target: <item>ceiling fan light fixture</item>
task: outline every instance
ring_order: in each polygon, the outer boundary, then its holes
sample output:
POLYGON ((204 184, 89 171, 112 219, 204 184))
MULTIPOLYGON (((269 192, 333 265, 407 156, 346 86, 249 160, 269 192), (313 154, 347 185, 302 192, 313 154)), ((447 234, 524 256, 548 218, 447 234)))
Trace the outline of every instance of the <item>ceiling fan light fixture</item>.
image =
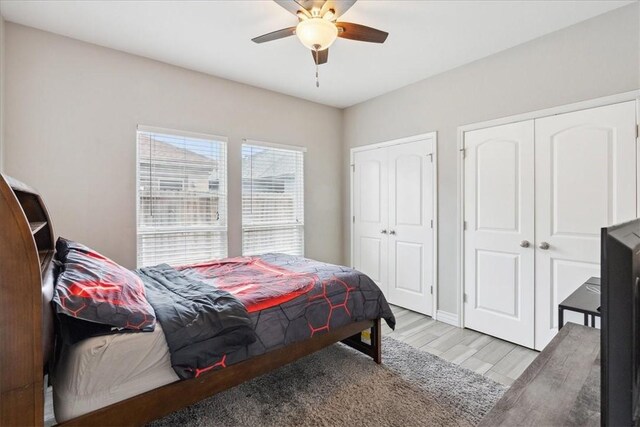
POLYGON ((309 49, 321 51, 329 48, 338 36, 338 29, 336 25, 331 22, 319 17, 316 17, 299 22, 296 28, 296 34, 303 45, 309 49))
POLYGON ((324 20, 330 21, 334 21, 336 18, 335 10, 334 9, 330 9, 322 16, 324 20))

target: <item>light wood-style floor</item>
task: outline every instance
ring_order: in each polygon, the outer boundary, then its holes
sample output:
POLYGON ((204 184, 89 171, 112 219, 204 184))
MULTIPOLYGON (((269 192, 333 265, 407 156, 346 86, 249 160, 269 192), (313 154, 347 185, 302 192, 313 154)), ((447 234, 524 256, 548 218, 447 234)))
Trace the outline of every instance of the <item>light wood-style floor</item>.
MULTIPOLYGON (((538 352, 468 329, 462 329, 434 320, 430 317, 392 305, 391 307, 397 321, 396 330, 392 331, 383 321, 383 334, 394 338, 488 377, 502 384, 510 386, 513 382, 533 360, 537 356, 538 352)), ((54 424, 51 388, 49 387, 45 394, 45 425, 50 426, 54 424)))
POLYGON ((538 352, 468 329, 461 329, 448 324, 436 321, 430 317, 395 306, 391 306, 397 321, 396 330, 392 331, 383 321, 383 335, 387 335, 421 350, 431 353, 451 362, 481 374, 509 387, 537 356, 538 352))

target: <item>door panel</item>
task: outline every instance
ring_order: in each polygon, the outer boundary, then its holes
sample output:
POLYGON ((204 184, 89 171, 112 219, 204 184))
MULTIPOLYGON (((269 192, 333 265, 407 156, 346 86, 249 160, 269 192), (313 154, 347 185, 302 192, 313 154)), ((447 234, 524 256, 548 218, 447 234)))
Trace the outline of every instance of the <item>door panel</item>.
POLYGON ((393 207, 397 224, 408 225, 423 226, 423 217, 422 184, 422 174, 425 172, 422 164, 424 160, 424 153, 414 153, 416 154, 403 155, 395 158, 394 167, 389 173, 393 174, 395 170, 396 184, 391 190, 396 192, 395 198, 396 204, 391 206, 393 207))
MULTIPOLYGON (((636 218, 636 153, 635 130, 636 122, 635 101, 623 103, 539 119, 535 124, 536 154, 536 244, 549 243, 549 249, 536 248, 536 322, 535 347, 542 350, 557 332, 557 305, 591 276, 599 276, 600 248, 600 228, 636 218)), ((583 322, 579 315, 577 321, 583 322)))
POLYGON ((424 286, 422 278, 423 274, 423 245, 419 243, 414 243, 400 242, 396 241, 395 252, 395 265, 397 281, 396 286, 398 290, 413 292, 419 297, 424 293, 424 286))
POLYGON ((434 237, 432 225, 434 205, 433 194, 433 165, 432 161, 433 139, 427 139, 388 147, 389 183, 389 203, 391 208, 389 215, 389 302, 428 315, 432 315, 432 290, 434 273, 433 256, 434 237))
POLYGON ((465 155, 464 167, 465 181, 465 219, 467 226, 464 236, 465 254, 464 287, 467 298, 464 307, 465 326, 528 347, 534 346, 534 251, 533 247, 534 231, 534 156, 533 121, 526 121, 476 131, 466 132, 464 137, 465 155), (530 246, 520 245, 524 241, 532 242, 530 246))
POLYGON ((610 130, 579 127, 562 131, 550 137, 552 182, 550 188, 552 200, 551 209, 553 213, 552 223, 553 235, 582 235, 586 237, 599 237, 601 224, 608 224, 610 215, 609 207, 613 206, 611 187, 612 180, 611 171, 606 165, 612 165, 613 140, 610 130), (581 182, 577 185, 576 180, 578 176, 581 182), (578 205, 582 209, 575 209, 578 205))
POLYGON ((495 231, 499 230, 508 231, 517 231, 519 227, 518 221, 519 217, 519 176, 518 169, 519 165, 518 142, 511 140, 492 140, 478 145, 477 149, 476 184, 476 194, 481 196, 477 198, 476 220, 478 230, 495 231))
POLYGON ((367 185, 360 185, 360 193, 359 205, 360 221, 367 223, 373 223, 380 224, 382 220, 382 187, 382 166, 385 159, 363 159, 360 163, 356 160, 360 174, 360 183, 366 183, 367 185))
POLYGON ((361 236, 358 242, 357 246, 360 252, 359 264, 356 268, 360 271, 364 272, 373 280, 378 284, 383 283, 383 264, 386 264, 386 259, 383 259, 383 243, 387 244, 379 237, 373 237, 361 236))
POLYGON ((507 316, 517 320, 519 309, 520 282, 519 277, 519 253, 503 253, 481 250, 476 250, 476 265, 477 269, 475 309, 503 316, 507 316))
POLYGON ((375 149, 354 153, 353 205, 355 220, 353 224, 354 230, 354 253, 353 266, 373 279, 386 295, 387 291, 388 239, 386 232, 388 227, 388 179, 386 150, 380 149, 375 149))

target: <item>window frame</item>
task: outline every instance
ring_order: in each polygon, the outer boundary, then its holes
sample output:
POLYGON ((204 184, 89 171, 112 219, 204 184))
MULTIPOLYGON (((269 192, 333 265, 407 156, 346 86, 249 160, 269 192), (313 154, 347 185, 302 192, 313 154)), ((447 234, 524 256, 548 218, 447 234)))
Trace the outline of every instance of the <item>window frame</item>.
MULTIPOLYGON (((135 135, 136 168, 135 179, 135 200, 134 200, 136 212, 135 224, 136 246, 136 268, 141 268, 145 266, 139 264, 140 258, 138 250, 140 246, 140 229, 139 225, 140 217, 140 166, 139 133, 148 133, 202 140, 209 142, 213 141, 223 144, 224 150, 224 162, 225 166, 224 175, 224 186, 220 187, 220 183, 218 180, 218 189, 223 188, 225 198, 224 209, 217 211, 224 215, 226 225, 209 227, 205 226, 192 226, 187 230, 185 226, 167 227, 163 232, 168 234, 172 233, 188 231, 192 232, 209 231, 221 231, 225 233, 224 258, 229 257, 229 215, 228 217, 229 203, 228 185, 229 175, 229 141, 228 137, 218 135, 179 130, 159 127, 141 125, 137 125, 135 135)), ((159 233, 147 232, 150 234, 161 234, 159 233)), ((183 181, 183 189, 185 184, 183 181)))
POLYGON ((243 200, 244 195, 243 170, 242 153, 245 146, 254 146, 274 149, 279 150, 284 150, 293 151, 301 153, 302 161, 302 178, 303 182, 302 191, 302 205, 303 209, 302 216, 302 223, 298 225, 288 224, 260 225, 261 226, 246 227, 256 230, 262 228, 266 229, 277 228, 289 229, 295 227, 299 227, 302 231, 301 252, 298 256, 304 257, 306 252, 305 247, 305 243, 306 211, 305 206, 306 200, 305 196, 306 192, 305 187, 305 155, 308 147, 268 142, 259 140, 247 139, 243 139, 241 146, 241 162, 240 173, 241 181, 240 185, 241 191, 240 197, 241 207, 241 252, 242 256, 250 256, 245 254, 245 230, 243 200))

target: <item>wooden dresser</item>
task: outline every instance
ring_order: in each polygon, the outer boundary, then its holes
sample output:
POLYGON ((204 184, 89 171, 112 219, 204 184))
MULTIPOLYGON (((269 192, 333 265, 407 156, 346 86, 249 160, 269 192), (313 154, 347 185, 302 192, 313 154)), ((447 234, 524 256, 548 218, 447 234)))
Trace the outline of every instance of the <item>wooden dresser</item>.
POLYGON ((568 426, 572 425, 589 426, 600 426, 600 330, 572 323, 567 323, 556 336, 517 380, 496 405, 481 421, 480 426, 568 426))

